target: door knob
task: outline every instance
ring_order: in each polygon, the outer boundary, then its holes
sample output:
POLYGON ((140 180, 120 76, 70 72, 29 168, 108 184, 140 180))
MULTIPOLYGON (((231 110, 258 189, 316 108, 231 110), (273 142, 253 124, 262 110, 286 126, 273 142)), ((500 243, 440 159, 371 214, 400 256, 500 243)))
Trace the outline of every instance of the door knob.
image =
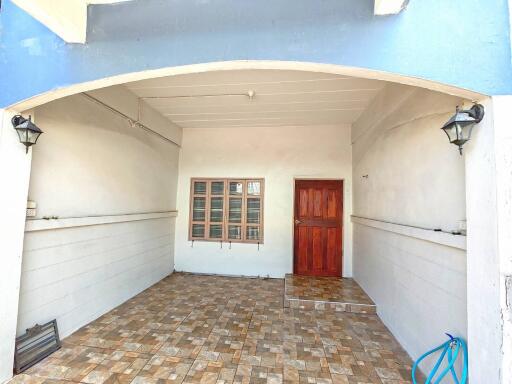
POLYGON ((297 219, 295 219, 295 224, 297 225, 302 223, 302 221, 297 219))

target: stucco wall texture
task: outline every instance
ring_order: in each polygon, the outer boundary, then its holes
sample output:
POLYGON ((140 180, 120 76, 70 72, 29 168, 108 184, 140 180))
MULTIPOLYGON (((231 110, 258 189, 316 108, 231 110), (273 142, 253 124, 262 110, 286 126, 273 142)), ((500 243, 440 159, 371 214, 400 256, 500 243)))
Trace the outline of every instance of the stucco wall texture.
POLYGON ((320 63, 365 68, 444 83, 490 95, 512 93, 512 66, 510 58, 509 14, 507 0, 488 0, 483 7, 480 0, 432 0, 410 1, 406 9, 396 16, 375 16, 373 12, 374 0, 326 0, 320 4, 306 0, 273 0, 250 2, 231 0, 211 1, 193 0, 141 0, 108 5, 89 6, 87 44, 68 44, 12 3, 5 0, 0 15, 0 71, 3 75, 0 79, 0 106, 7 106, 50 90, 118 75, 147 70, 195 64, 239 60, 269 60, 320 63), (13 78, 30 86, 13 86, 13 78))

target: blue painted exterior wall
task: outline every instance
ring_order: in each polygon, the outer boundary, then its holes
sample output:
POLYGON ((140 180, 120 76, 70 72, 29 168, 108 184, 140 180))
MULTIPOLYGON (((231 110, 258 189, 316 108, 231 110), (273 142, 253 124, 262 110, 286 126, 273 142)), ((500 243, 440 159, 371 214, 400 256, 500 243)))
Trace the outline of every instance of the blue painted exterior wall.
POLYGON ((507 0, 410 0, 408 8, 397 16, 373 16, 373 0, 139 0, 111 5, 89 6, 89 24, 87 44, 68 44, 8 0, 4 0, 0 14, 0 108, 52 89, 120 74, 173 66, 232 60, 275 60, 325 63, 367 68, 433 80, 491 95, 512 93, 512 71, 507 0))

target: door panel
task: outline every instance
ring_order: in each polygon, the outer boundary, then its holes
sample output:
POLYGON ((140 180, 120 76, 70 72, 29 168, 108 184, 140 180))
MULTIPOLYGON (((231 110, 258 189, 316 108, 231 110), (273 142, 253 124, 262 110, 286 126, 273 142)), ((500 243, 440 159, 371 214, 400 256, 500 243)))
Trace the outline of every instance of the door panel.
POLYGON ((339 262, 341 254, 341 233, 340 229, 334 228, 327 228, 327 242, 326 263, 326 269, 329 275, 333 274, 339 276, 341 275, 341 271, 342 270, 338 271, 339 266, 339 262))
POLYGON ((324 192, 320 189, 314 189, 313 192, 313 215, 311 215, 315 218, 320 218, 323 216, 322 207, 323 209, 322 199, 323 195, 322 192, 324 192))
POLYGON ((338 205, 337 196, 336 191, 331 190, 327 190, 327 211, 326 218, 329 219, 337 219, 338 205))
POLYGON ((324 252, 323 241, 323 228, 319 227, 313 227, 312 230, 312 271, 321 271, 323 268, 323 256, 324 252))
POLYGON ((308 231, 309 231, 307 227, 300 227, 296 229, 296 235, 295 239, 297 246, 298 244, 297 251, 298 252, 297 259, 298 262, 297 267, 297 273, 301 274, 306 273, 309 269, 308 264, 308 231))
POLYGON ((342 181, 326 180, 296 180, 295 188, 294 247, 294 273, 303 275, 322 276, 342 276, 342 249, 343 185, 342 181))

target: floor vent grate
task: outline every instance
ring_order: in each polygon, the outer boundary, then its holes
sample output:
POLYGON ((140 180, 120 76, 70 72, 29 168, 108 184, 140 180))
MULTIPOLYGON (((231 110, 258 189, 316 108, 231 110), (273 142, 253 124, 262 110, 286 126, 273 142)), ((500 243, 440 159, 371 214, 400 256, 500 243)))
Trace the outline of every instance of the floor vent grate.
POLYGON ((16 338, 14 369, 15 373, 18 374, 24 371, 37 363, 54 352, 61 348, 61 344, 56 320, 53 320, 45 324, 41 325, 36 324, 34 327, 27 329, 26 333, 16 338))

